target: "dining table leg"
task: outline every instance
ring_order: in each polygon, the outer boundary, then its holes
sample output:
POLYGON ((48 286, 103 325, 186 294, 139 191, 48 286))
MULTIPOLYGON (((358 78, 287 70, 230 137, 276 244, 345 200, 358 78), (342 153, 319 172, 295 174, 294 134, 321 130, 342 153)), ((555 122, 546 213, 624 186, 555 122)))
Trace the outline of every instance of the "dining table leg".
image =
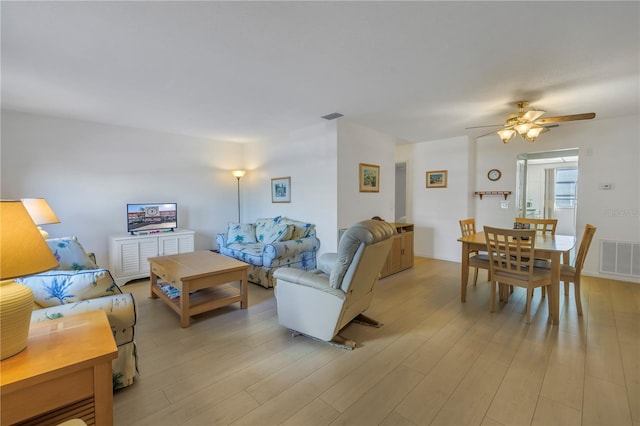
POLYGON ((461 301, 463 304, 466 300, 466 294, 469 272, 469 251, 470 245, 466 242, 462 242, 462 255, 461 278, 461 301))
POLYGON ((550 315, 552 323, 556 325, 559 324, 559 306, 560 284, 560 265, 561 261, 560 252, 553 252, 551 255, 551 278, 550 300, 550 315))

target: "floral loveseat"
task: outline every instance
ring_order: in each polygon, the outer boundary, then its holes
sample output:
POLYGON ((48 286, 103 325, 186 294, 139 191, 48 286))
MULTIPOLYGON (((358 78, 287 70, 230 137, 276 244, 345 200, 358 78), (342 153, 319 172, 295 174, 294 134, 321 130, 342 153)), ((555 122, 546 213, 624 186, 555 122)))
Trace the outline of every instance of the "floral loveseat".
POLYGON ((112 361, 113 379, 113 389, 118 389, 132 384, 137 371, 137 362, 136 345, 134 339, 134 328, 136 321, 136 308, 133 296, 122 291, 115 283, 109 271, 98 267, 93 256, 86 253, 75 237, 68 237, 46 240, 60 265, 57 269, 17 279, 33 291, 35 303, 30 322, 40 322, 93 310, 100 309, 105 310, 118 350, 118 357, 112 361))
POLYGON ((314 270, 316 266, 316 254, 321 242, 316 238, 315 225, 285 218, 279 216, 274 218, 257 219, 255 223, 229 223, 227 233, 217 234, 216 240, 220 253, 227 256, 232 257, 250 264, 248 272, 248 280, 253 283, 261 285, 266 288, 274 287, 275 283, 273 272, 280 267, 290 267, 303 270, 314 270))

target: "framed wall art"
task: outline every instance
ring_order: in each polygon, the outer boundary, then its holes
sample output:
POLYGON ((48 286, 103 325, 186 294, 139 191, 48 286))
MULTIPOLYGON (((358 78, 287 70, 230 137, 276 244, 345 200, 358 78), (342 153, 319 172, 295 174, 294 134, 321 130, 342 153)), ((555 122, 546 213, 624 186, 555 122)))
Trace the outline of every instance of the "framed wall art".
POLYGON ((291 177, 281 177, 279 178, 272 178, 271 181, 272 203, 291 203, 291 177))
POLYGON ((360 163, 359 166, 359 192, 379 192, 380 176, 380 166, 376 165, 360 163))
POLYGON ((426 188, 447 188, 447 170, 438 170, 436 171, 426 171, 426 188))

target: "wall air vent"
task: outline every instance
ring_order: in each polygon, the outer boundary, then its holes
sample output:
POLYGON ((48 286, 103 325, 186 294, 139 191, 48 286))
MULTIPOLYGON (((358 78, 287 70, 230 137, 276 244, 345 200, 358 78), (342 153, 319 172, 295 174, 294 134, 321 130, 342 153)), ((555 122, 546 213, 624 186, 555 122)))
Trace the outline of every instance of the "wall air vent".
POLYGON ((336 112, 322 116, 321 118, 323 118, 327 120, 333 120, 338 118, 343 117, 343 114, 336 112))
POLYGON ((601 240, 601 247, 600 272, 627 276, 632 277, 640 277, 640 243, 636 242, 626 242, 601 240))

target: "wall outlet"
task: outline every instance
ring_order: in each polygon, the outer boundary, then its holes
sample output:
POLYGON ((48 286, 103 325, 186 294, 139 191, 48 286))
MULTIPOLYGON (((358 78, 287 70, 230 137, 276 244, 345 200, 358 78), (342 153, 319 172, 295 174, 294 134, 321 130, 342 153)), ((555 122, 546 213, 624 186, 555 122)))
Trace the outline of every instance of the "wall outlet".
POLYGON ((501 204, 501 208, 504 209, 508 209, 509 207, 509 201, 502 201, 501 204))

